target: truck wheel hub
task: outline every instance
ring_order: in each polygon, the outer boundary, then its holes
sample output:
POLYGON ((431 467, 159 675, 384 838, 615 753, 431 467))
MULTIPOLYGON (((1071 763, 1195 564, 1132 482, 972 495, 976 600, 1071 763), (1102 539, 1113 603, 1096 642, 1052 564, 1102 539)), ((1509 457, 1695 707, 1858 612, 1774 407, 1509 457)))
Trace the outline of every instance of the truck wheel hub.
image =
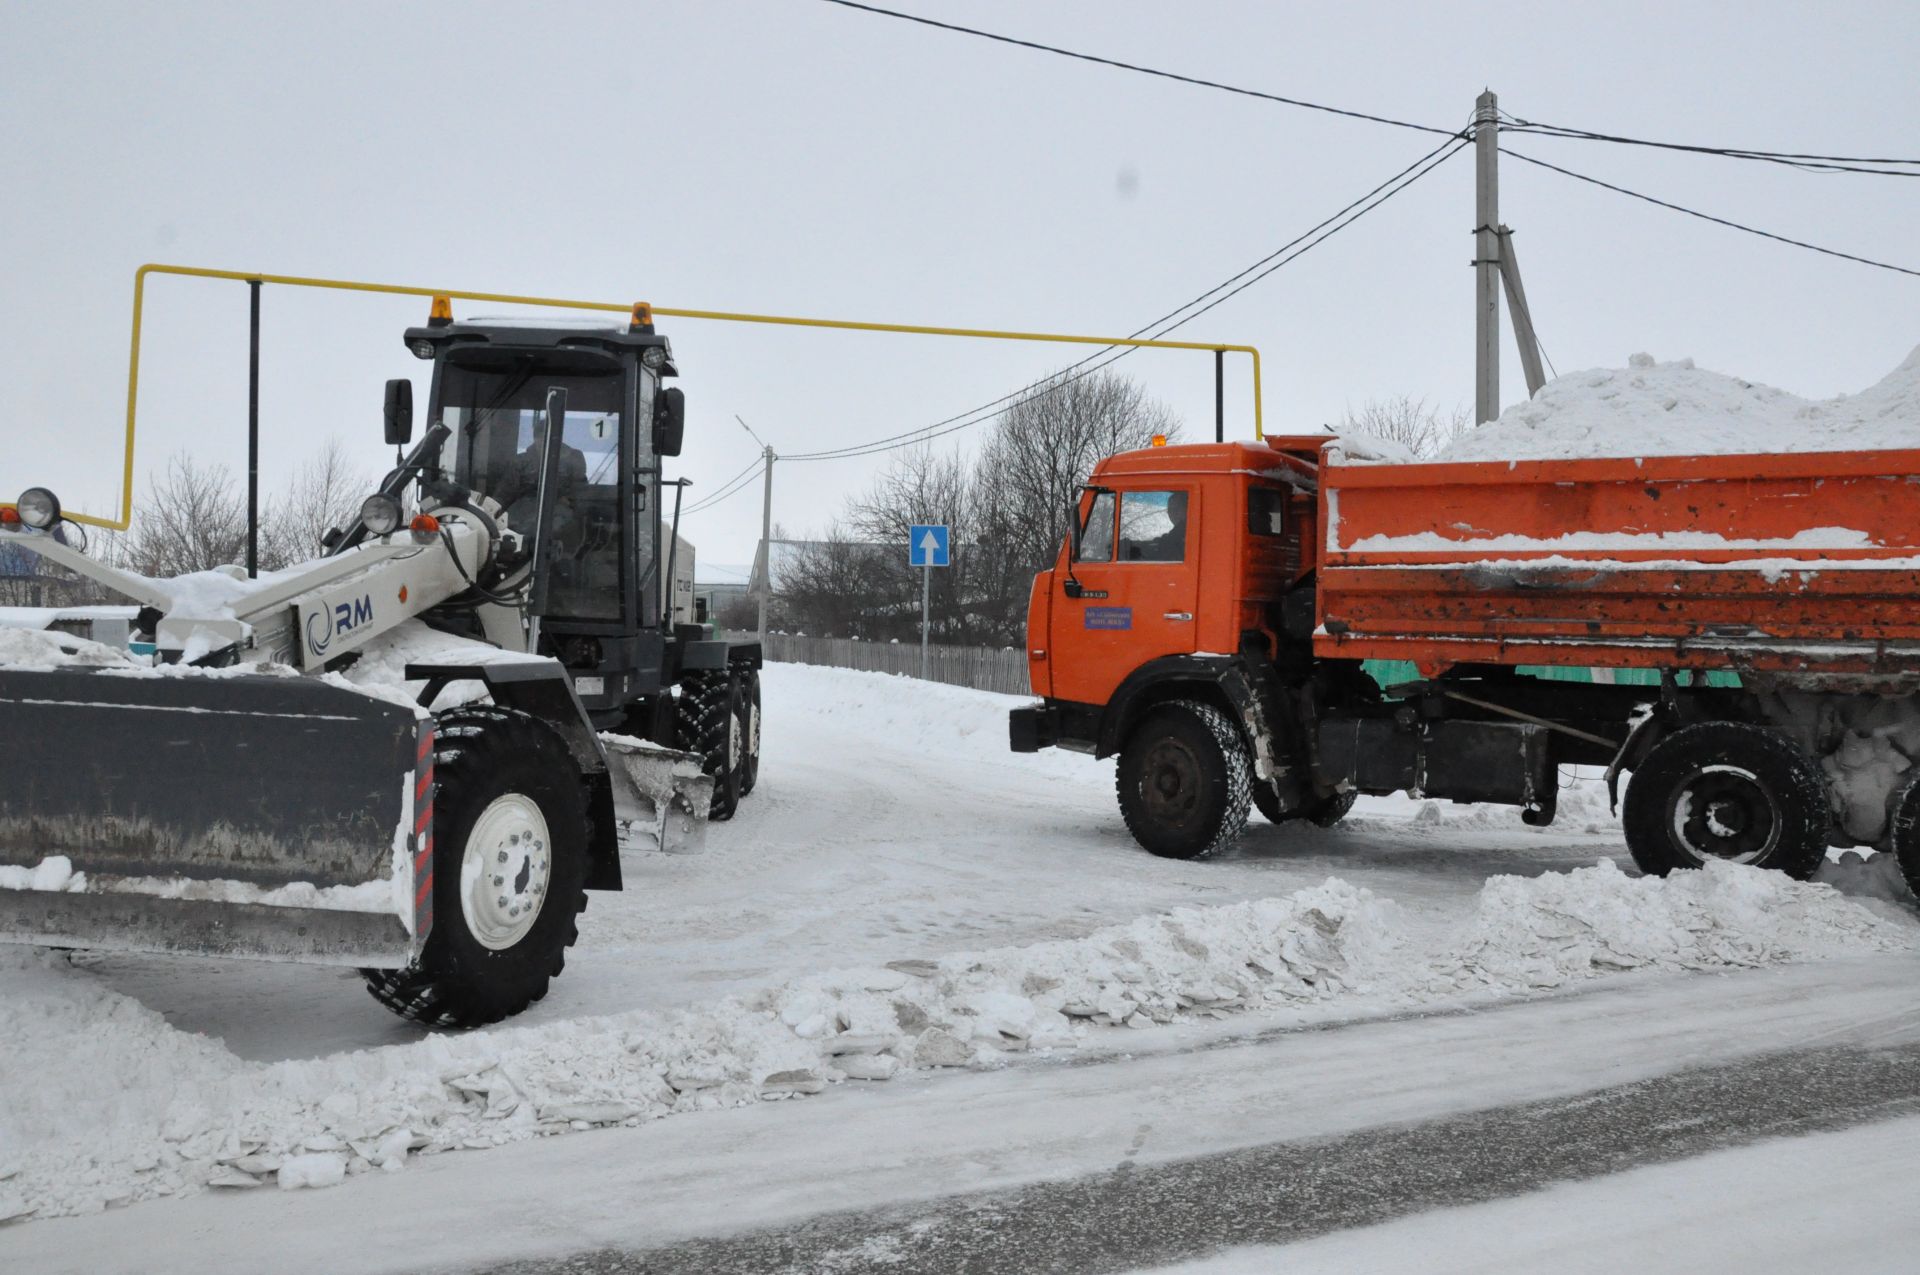
POLYGON ((527 936, 537 918, 549 884, 551 854, 548 827, 538 804, 522 794, 510 793, 496 799, 481 812, 468 836, 461 865, 461 908, 469 932, 483 946, 491 950, 509 949, 527 936))
POLYGON ((1163 740, 1156 744, 1146 758, 1142 787, 1145 803, 1155 819, 1177 824, 1186 821, 1193 813, 1201 789, 1201 767, 1199 761, 1190 750, 1176 740, 1163 740))
POLYGON ((1670 825, 1676 842, 1700 860, 1713 859, 1739 863, 1753 863, 1772 849, 1780 836, 1781 814, 1772 796, 1751 771, 1728 765, 1704 766, 1676 787, 1670 813, 1670 825))

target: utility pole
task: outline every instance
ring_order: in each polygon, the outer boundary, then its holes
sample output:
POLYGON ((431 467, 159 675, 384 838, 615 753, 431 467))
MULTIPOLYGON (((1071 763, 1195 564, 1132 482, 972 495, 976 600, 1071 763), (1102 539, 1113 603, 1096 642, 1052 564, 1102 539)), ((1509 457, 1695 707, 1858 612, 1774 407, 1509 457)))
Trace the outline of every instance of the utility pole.
POLYGON ((1502 224, 1498 230, 1500 249, 1500 267, 1529 395, 1537 394, 1545 382, 1540 349, 1524 291, 1510 228, 1502 224))
POLYGON ((774 463, 777 457, 770 445, 763 444, 764 476, 763 499, 763 524, 759 555, 759 586, 757 639, 764 647, 767 637, 767 620, 771 588, 771 542, 770 537, 772 484, 774 463))
POLYGON ((1475 271, 1476 425, 1497 418, 1500 410, 1499 346, 1500 342, 1500 251, 1497 168, 1498 144, 1497 96, 1490 89, 1478 97, 1475 110, 1476 186, 1475 271))
POLYGON ((767 636, 767 618, 771 588, 770 532, 773 465, 777 457, 775 451, 736 413, 735 419, 754 441, 761 444, 763 460, 763 506, 762 535, 754 568, 748 587, 758 595, 757 640, 764 646, 767 636))

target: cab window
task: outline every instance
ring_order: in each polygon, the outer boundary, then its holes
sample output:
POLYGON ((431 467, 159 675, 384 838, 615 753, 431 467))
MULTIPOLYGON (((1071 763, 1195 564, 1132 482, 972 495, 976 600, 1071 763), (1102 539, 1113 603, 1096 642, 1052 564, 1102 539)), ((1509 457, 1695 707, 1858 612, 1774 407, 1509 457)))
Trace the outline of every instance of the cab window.
POLYGON ((1112 560, 1114 543, 1115 493, 1109 490, 1097 493, 1083 525, 1076 562, 1104 562, 1112 560))
POLYGON ((1248 530, 1251 535, 1267 537, 1281 537, 1287 533, 1286 520, 1287 500, 1285 491, 1272 488, 1253 487, 1248 490, 1248 530))
POLYGON ((1118 560, 1122 562, 1180 563, 1185 559, 1188 493, 1181 490, 1166 491, 1129 491, 1122 495, 1119 514, 1118 560))

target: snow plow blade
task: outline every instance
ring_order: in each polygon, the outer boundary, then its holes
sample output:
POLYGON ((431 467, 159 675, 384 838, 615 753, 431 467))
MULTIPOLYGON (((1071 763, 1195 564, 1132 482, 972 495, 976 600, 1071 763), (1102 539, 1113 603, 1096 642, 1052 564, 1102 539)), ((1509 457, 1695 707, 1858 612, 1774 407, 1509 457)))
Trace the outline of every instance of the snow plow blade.
POLYGON ((714 779, 703 772, 700 756, 625 736, 604 733, 599 737, 607 755, 616 816, 627 844, 678 854, 699 853, 704 847, 714 779))
POLYGON ((0 669, 0 943, 398 968, 411 964, 431 925, 431 719, 413 710, 310 679, 256 675, 141 676, 91 671, 0 669))

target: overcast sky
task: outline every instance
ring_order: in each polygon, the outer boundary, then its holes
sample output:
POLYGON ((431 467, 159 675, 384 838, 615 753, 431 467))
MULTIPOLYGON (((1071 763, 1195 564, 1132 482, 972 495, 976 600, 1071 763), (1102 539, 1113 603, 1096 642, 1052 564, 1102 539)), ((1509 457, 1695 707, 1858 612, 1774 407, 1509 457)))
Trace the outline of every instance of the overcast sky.
MULTIPOLYGON (((1428 151, 1436 138, 1019 50, 808 0, 678 0, 605 4, 0 4, 0 238, 6 245, 0 376, 7 398, 0 489, 45 482, 81 510, 115 511, 132 274, 145 261, 715 309, 1097 334, 1129 332, 1256 260, 1428 151)), ((931 3, 897 0, 896 7, 1187 74, 1449 128, 1465 123, 1483 86, 1518 116, 1634 136, 1781 150, 1912 157, 1920 148, 1920 7, 1910 3, 1720 4, 931 3)), ((1500 190, 1544 345, 1560 371, 1621 363, 1641 349, 1820 396, 1866 388, 1920 343, 1920 280, 1754 239, 1508 162, 1500 190)), ((1400 394, 1471 406, 1473 167, 1469 151, 1309 255, 1194 322, 1180 336, 1260 346, 1269 432, 1315 429, 1369 398, 1400 394)), ((929 423, 993 398, 1074 356, 1053 347, 668 322, 690 407, 683 473, 709 494, 755 458, 735 413, 783 452, 850 444, 929 423)), ((1531 137, 1513 147, 1666 199, 1863 255, 1920 269, 1920 183, 1531 137)), ((378 467, 381 381, 422 371, 399 340, 425 302, 267 290, 262 417, 269 487, 333 435, 378 467)), ((149 288, 138 458, 142 479, 174 452, 244 468, 246 287, 162 278, 149 288)), ((884 459, 776 466, 775 518, 794 533, 823 527, 884 459)), ((1187 420, 1189 437, 1212 432, 1212 356, 1151 351, 1120 364, 1187 420)), ((687 522, 704 560, 746 562, 759 532, 758 487, 687 522)), ((1229 433, 1252 436, 1245 361, 1229 361, 1229 433)), ((1509 341, 1503 401, 1526 391, 1509 341)))

